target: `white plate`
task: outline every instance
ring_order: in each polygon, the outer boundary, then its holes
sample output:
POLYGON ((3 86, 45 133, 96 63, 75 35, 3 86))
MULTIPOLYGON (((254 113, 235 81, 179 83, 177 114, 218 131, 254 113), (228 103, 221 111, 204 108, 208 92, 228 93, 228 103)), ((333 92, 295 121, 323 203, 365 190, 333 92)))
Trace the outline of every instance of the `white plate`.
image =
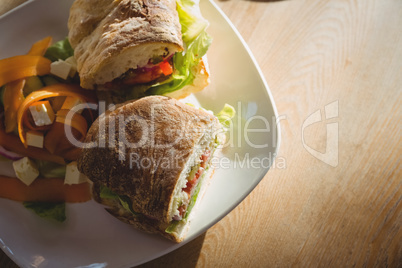
MULTIPOLYGON (((235 127, 229 137, 231 145, 224 150, 224 157, 218 166, 210 186, 202 201, 195 219, 193 221, 187 238, 183 243, 177 244, 155 235, 144 234, 108 215, 102 207, 91 201, 83 204, 68 204, 67 209, 67 222, 59 224, 42 219, 34 215, 17 202, 0 199, 0 245, 7 255, 22 267, 76 267, 80 266, 101 267, 129 267, 143 263, 175 250, 204 232, 238 205, 254 188, 266 174, 279 149, 280 139, 280 130, 276 120, 277 114, 270 91, 255 61, 246 45, 234 27, 215 4, 206 0, 201 0, 201 9, 203 14, 210 22, 209 32, 214 39, 208 54, 212 77, 211 86, 187 100, 214 111, 219 111, 227 102, 236 108, 238 115, 235 119, 235 127)), ((26 53, 33 42, 51 34, 55 40, 62 40, 67 34, 66 22, 72 1, 37 0, 29 2, 0 18, 0 59, 26 53)))

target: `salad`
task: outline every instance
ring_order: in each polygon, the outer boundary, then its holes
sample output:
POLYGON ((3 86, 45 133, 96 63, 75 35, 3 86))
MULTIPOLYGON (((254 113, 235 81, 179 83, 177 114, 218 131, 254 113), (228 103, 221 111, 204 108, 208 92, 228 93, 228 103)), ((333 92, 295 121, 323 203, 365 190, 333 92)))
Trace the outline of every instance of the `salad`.
POLYGON ((88 104, 98 102, 94 92, 82 89, 79 85, 79 80, 73 55, 73 51, 67 39, 52 44, 52 37, 47 37, 34 43, 26 55, 20 55, 0 60, 0 197, 23 202, 24 206, 34 211, 40 216, 53 218, 58 221, 65 221, 65 202, 85 202, 91 200, 90 184, 82 174, 78 172, 75 161, 82 150, 74 145, 74 141, 83 141, 88 129, 97 116, 96 110, 90 109, 88 104), (67 131, 71 136, 66 135, 67 131))

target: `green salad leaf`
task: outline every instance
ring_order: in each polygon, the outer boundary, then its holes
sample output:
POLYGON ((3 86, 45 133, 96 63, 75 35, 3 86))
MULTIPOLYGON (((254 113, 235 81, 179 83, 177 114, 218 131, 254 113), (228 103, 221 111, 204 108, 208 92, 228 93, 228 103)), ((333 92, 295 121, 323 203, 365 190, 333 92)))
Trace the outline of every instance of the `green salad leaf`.
POLYGON ((128 196, 124 195, 119 195, 115 193, 110 189, 107 187, 102 185, 100 191, 100 197, 106 199, 118 199, 121 205, 122 205, 124 209, 130 212, 135 216, 140 216, 141 214, 134 211, 132 207, 132 202, 130 198, 128 196))
MULTIPOLYGON (((197 184, 197 185, 191 198, 188 206, 187 209, 186 213, 181 221, 173 221, 165 230, 166 233, 170 233, 174 232, 177 227, 182 221, 187 220, 195 204, 199 194, 201 187, 201 181, 197 184)), ((209 167, 208 165, 202 176, 200 180, 201 180, 203 179, 208 172, 209 167)))
POLYGON ((57 42, 49 47, 46 52, 44 56, 49 59, 53 62, 59 60, 59 59, 64 60, 74 55, 74 51, 69 42, 68 38, 66 37, 65 39, 57 42))
POLYGON ((170 224, 169 225, 165 230, 166 233, 170 233, 169 234, 174 232, 181 221, 175 221, 170 224))
POLYGON ((66 166, 51 162, 42 160, 34 160, 35 163, 41 175, 46 178, 64 178, 65 176, 66 170, 66 166))
POLYGON ((225 104, 223 108, 220 112, 216 114, 216 116, 220 122, 224 127, 229 127, 231 119, 235 117, 236 112, 234 108, 230 105, 229 104, 225 104))
POLYGON ((196 3, 191 0, 176 0, 179 18, 182 28, 182 38, 186 48, 182 53, 177 53, 173 56, 173 60, 175 71, 170 79, 154 85, 145 93, 148 95, 161 95, 178 90, 187 85, 192 84, 201 58, 205 55, 212 42, 212 37, 205 31, 209 24, 202 16, 196 3))
POLYGON ((115 193, 109 188, 105 186, 101 186, 100 193, 100 197, 103 199, 117 199, 118 197, 119 196, 115 193))
POLYGON ((41 217, 55 220, 59 222, 63 222, 66 220, 65 207, 65 203, 63 202, 58 203, 42 202, 23 202, 23 205, 27 208, 33 211, 39 216, 41 217))
POLYGON ((119 199, 120 203, 124 208, 125 209, 130 212, 135 216, 140 216, 141 214, 134 211, 132 207, 132 203, 131 199, 127 196, 124 195, 120 196, 119 194, 119 199))
MULTIPOLYGON (((189 203, 186 213, 184 217, 185 220, 188 219, 190 213, 196 202, 198 195, 200 191, 201 185, 201 183, 198 183, 196 189, 195 187, 194 192, 189 203)), ((209 165, 204 172, 204 176, 208 173, 209 165)))
POLYGON ((191 0, 176 0, 177 6, 177 10, 179 15, 180 23, 182 27, 182 38, 185 43, 190 43, 202 32, 207 28, 209 24, 208 21, 203 18, 199 10, 198 3, 191 0))

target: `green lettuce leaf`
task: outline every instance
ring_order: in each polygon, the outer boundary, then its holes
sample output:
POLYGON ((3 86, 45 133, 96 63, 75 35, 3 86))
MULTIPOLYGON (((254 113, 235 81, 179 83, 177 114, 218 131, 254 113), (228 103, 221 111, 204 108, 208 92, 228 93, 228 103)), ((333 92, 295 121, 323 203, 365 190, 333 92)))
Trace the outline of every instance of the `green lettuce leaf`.
POLYGON ((180 23, 182 27, 182 37, 183 41, 187 44, 192 42, 197 36, 207 28, 209 24, 208 21, 203 18, 200 12, 199 8, 198 3, 191 0, 176 0, 177 6, 177 10, 179 15, 180 23))
POLYGON ((148 95, 161 95, 178 90, 184 87, 184 86, 192 84, 200 60, 206 53, 212 42, 211 36, 205 31, 208 26, 208 22, 202 17, 197 4, 191 0, 176 0, 179 17, 182 28, 182 37, 186 50, 180 53, 176 53, 173 57, 173 60, 175 71, 171 78, 161 83, 153 85, 146 93, 148 95))
MULTIPOLYGON (((188 206, 186 213, 184 217, 184 220, 188 219, 190 213, 195 204, 199 194, 201 186, 201 181, 200 181, 195 189, 188 206)), ((205 170, 203 176, 204 174, 203 178, 204 177, 206 176, 204 175, 208 173, 209 165, 205 170)))
POLYGON ((35 163, 41 175, 46 178, 64 178, 65 176, 66 170, 66 166, 51 162, 42 160, 34 160, 35 163))
POLYGON ((130 212, 135 216, 140 216, 141 214, 134 211, 132 207, 132 202, 130 198, 128 196, 124 195, 119 195, 115 193, 110 189, 107 187, 102 185, 100 191, 100 197, 106 199, 118 199, 125 210, 126 210, 130 212))
POLYGON ((68 38, 66 37, 65 39, 57 42, 49 47, 46 52, 44 56, 49 59, 53 62, 59 60, 59 59, 64 60, 74 55, 74 51, 69 42, 68 38))
POLYGON ((100 197, 103 199, 117 199, 118 197, 118 195, 112 191, 112 190, 107 187, 102 185, 100 189, 100 197))
POLYGON ((217 112, 216 116, 220 122, 224 127, 229 127, 231 119, 235 117, 236 112, 234 108, 230 105, 229 104, 225 104, 223 109, 218 113, 217 112))
MULTIPOLYGON (((229 127, 230 125, 231 120, 235 117, 236 113, 234 107, 226 103, 222 109, 221 111, 216 114, 214 112, 214 114, 218 119, 220 122, 224 127, 229 127)), ((209 112, 213 112, 212 111, 204 109, 205 108, 199 107, 199 109, 209 112)), ((196 106, 190 103, 185 103, 188 105, 193 107, 197 107, 196 106)))
POLYGON ((120 203, 124 208, 125 209, 130 212, 135 216, 140 216, 141 214, 134 211, 132 207, 132 203, 131 199, 127 196, 124 195, 122 196, 119 195, 119 199, 120 203))
POLYGON ((208 165, 202 176, 199 183, 197 185, 192 196, 190 201, 185 215, 181 221, 173 221, 165 230, 166 233, 170 233, 174 232, 178 225, 182 222, 188 219, 189 216, 195 204, 199 194, 201 187, 201 180, 206 176, 204 175, 208 173, 209 166, 208 165))
POLYGON ((23 205, 27 208, 33 211, 39 216, 44 218, 51 219, 55 220, 59 222, 63 222, 66 220, 65 207, 65 203, 63 202, 58 203, 40 202, 23 202, 23 205))
POLYGON ((170 224, 169 225, 165 230, 166 233, 170 233, 169 234, 174 232, 179 224, 180 224, 181 221, 175 221, 170 224))

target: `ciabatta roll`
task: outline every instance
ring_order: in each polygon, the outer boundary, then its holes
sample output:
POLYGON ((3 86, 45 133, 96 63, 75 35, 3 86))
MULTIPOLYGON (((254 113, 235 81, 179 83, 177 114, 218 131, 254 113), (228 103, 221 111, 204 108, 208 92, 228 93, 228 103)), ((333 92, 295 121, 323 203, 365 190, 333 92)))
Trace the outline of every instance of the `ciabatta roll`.
POLYGON ((78 161, 78 168, 83 173, 94 183, 93 194, 95 200, 107 206, 110 213, 121 220, 147 232, 160 234, 176 242, 180 242, 185 238, 191 218, 191 213, 195 205, 199 203, 213 170, 211 160, 221 139, 222 127, 216 117, 209 113, 168 97, 153 96, 143 98, 136 101, 127 103, 109 112, 97 119, 88 132, 86 139, 87 147, 83 149, 81 156, 78 161))
MULTIPOLYGON (((148 95, 154 95, 153 91, 157 91, 156 95, 167 95, 177 98, 181 98, 201 90, 209 84, 209 71, 205 62, 206 56, 197 55, 192 59, 187 58, 175 60, 176 53, 186 53, 192 42, 199 43, 191 46, 209 46, 207 41, 197 42, 196 38, 210 39, 200 29, 199 33, 189 29, 195 36, 191 39, 183 41, 182 36, 182 27, 175 0, 76 0, 72 5, 68 22, 69 34, 69 40, 73 49, 82 88, 93 89, 107 92, 108 97, 118 101, 129 99, 134 99, 148 95), (173 91, 169 89, 167 85, 163 86, 163 90, 151 89, 155 85, 172 82, 173 91), (172 81, 175 75, 183 80, 180 84, 172 81), (180 69, 179 62, 186 65, 189 71, 180 69), (182 78, 184 73, 189 78, 182 78), (195 64, 188 64, 189 60, 195 64)), ((194 22, 186 27, 203 29, 207 24, 198 12, 199 18, 194 16, 194 22), (197 23, 202 26, 190 26, 197 23)), ((188 8, 184 5, 180 7, 180 13, 184 16, 192 16, 190 11, 199 9, 198 2, 194 1, 195 8, 188 8)))

